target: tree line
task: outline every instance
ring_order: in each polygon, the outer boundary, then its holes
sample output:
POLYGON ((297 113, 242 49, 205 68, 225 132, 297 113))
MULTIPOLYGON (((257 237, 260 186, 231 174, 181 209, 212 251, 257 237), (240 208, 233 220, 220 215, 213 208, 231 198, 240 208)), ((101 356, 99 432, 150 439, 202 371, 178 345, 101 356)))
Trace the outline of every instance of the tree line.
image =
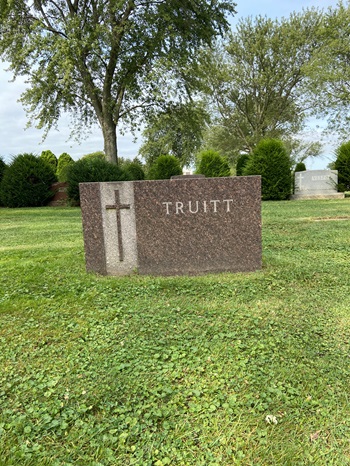
POLYGON ((150 163, 163 153, 178 157, 182 166, 191 163, 199 149, 217 149, 234 163, 241 153, 251 153, 260 141, 267 138, 282 139, 297 162, 320 152, 320 143, 305 144, 298 137, 310 116, 326 118, 329 129, 340 135, 348 129, 350 101, 350 3, 339 3, 337 7, 326 10, 310 8, 281 19, 272 19, 260 16, 241 19, 234 29, 230 28, 230 17, 235 14, 235 3, 231 0, 66 0, 60 2, 44 0, 10 2, 5 0, 0 3, 0 57, 9 63, 14 76, 27 76, 28 87, 21 98, 31 122, 47 132, 56 125, 63 111, 72 115, 72 133, 79 136, 94 123, 99 123, 104 139, 104 150, 107 160, 118 163, 117 132, 126 128, 137 131, 142 125, 144 142, 139 153, 150 163))

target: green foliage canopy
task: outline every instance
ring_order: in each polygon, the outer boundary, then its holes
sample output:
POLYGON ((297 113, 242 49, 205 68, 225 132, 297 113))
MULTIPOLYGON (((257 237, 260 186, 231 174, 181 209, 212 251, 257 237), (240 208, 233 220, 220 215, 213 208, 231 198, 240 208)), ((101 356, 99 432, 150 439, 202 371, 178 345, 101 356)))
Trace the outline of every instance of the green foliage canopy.
POLYGON ((34 155, 25 153, 17 155, 5 171, 0 186, 0 197, 3 204, 7 207, 35 207, 45 205, 49 199, 53 196, 53 192, 50 190, 51 186, 57 179, 50 165, 41 158, 34 155))
MULTIPOLYGON (((0 155, 0 185, 5 171, 7 167, 7 165, 4 161, 2 157, 0 155)), ((1 187, 0 189, 0 206, 4 205, 3 204, 1 198, 1 187)))
POLYGON ((221 156, 220 153, 213 150, 205 150, 198 154, 197 158, 198 162, 198 166, 196 172, 204 175, 207 177, 221 177, 230 176, 230 168, 228 163, 225 157, 221 156))
POLYGON ((7 167, 7 165, 4 161, 2 157, 0 157, 0 183, 1 181, 1 180, 7 167))
POLYGON ((295 172, 306 171, 306 167, 304 163, 302 162, 298 162, 295 166, 294 170, 295 172))
POLYGON ((201 149, 202 150, 213 150, 217 151, 222 155, 226 157, 229 162, 233 165, 236 163, 240 153, 240 150, 236 146, 237 142, 231 132, 229 128, 225 126, 220 123, 220 118, 213 117, 210 125, 204 131, 203 143, 201 149))
POLYGON ((55 125, 63 112, 71 112, 75 129, 83 129, 96 122, 100 125, 104 140, 104 150, 109 161, 117 162, 117 127, 123 122, 128 125, 135 125, 142 109, 146 111, 153 106, 174 100, 184 92, 185 87, 189 91, 191 80, 185 75, 188 64, 196 61, 197 50, 204 44, 210 45, 213 39, 228 29, 227 16, 235 12, 233 0, 190 0, 185 2, 178 0, 95 0, 88 2, 77 0, 36 0, 32 3, 27 0, 18 0, 12 2, 0 1, 0 57, 8 62, 15 76, 25 75, 29 84, 21 99, 31 117, 31 121, 47 131, 55 125))
POLYGON ((64 152, 59 157, 57 163, 57 171, 56 171, 58 179, 61 182, 66 182, 67 180, 67 174, 68 166, 74 163, 74 161, 70 155, 68 153, 64 152))
POLYGON ((264 17, 242 19, 223 46, 218 46, 214 52, 209 51, 204 57, 204 65, 207 69, 208 82, 218 113, 218 125, 215 131, 224 137, 220 139, 227 145, 228 139, 237 156, 243 152, 250 153, 261 139, 289 137, 301 130, 308 112, 308 103, 302 91, 302 85, 306 77, 303 69, 312 59, 319 46, 318 40, 319 30, 322 23, 322 14, 315 10, 306 10, 299 14, 294 13, 288 18, 274 20, 264 17))
POLYGON ((326 13, 322 29, 317 41, 322 44, 314 58, 309 64, 306 70, 309 78, 307 82, 307 90, 310 96, 310 105, 313 110, 313 114, 319 117, 325 118, 328 122, 328 129, 334 136, 334 132, 338 132, 342 137, 347 137, 349 132, 350 106, 350 69, 349 65, 350 55, 350 2, 345 3, 340 1, 335 8, 329 8, 326 13))
POLYGON ((262 200, 287 200, 291 193, 291 162, 284 144, 280 140, 272 139, 266 139, 260 141, 254 150, 243 171, 244 175, 261 175, 262 181, 262 200))
POLYGON ((46 161, 52 168, 55 173, 56 171, 58 162, 56 157, 54 153, 50 150, 46 150, 41 152, 40 158, 46 161))
POLYGON ((350 141, 339 146, 336 150, 336 159, 334 163, 334 169, 338 171, 338 191, 342 192, 350 190, 350 141))
POLYGON ((148 174, 148 178, 152 180, 169 179, 173 176, 182 174, 182 171, 179 160, 173 155, 161 155, 154 161, 149 170, 148 174))
POLYGON ((67 193, 70 200, 77 204, 80 202, 79 183, 88 182, 124 181, 125 180, 129 180, 127 174, 118 166, 100 158, 83 158, 68 166, 67 175, 68 188, 67 193))
POLYGON ((131 181, 132 180, 144 180, 145 178, 145 173, 144 168, 141 162, 136 158, 133 160, 128 160, 124 162, 121 166, 121 167, 127 174, 131 181))
POLYGON ((249 159, 249 155, 247 154, 240 154, 240 155, 237 160, 236 167, 236 175, 238 176, 242 176, 243 174, 244 168, 246 165, 249 159))
MULTIPOLYGON (((285 145, 290 156, 292 166, 295 166, 299 163, 303 163, 307 158, 312 157, 316 157, 320 155, 322 150, 322 146, 321 142, 317 141, 308 141, 292 137, 284 140, 285 145)), ((297 170, 294 168, 295 172, 297 170)))
POLYGON ((203 138, 203 134, 206 126, 209 121, 209 115, 203 103, 190 100, 185 103, 179 103, 169 106, 163 111, 150 117, 143 133, 144 141, 139 152, 149 165, 158 157, 163 154, 168 154, 173 155, 179 159, 181 166, 190 165, 194 160, 195 152, 200 148, 203 138))
POLYGON ((89 153, 84 155, 83 158, 98 158, 104 160, 106 160, 106 154, 102 151, 97 151, 95 152, 89 153))

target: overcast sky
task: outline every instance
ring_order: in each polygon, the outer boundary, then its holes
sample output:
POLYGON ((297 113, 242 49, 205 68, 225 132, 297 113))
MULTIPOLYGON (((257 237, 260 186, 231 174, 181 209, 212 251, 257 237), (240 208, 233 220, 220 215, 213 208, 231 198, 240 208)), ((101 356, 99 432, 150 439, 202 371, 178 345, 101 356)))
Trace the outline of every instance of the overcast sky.
MULTIPOLYGON (((25 112, 18 100, 25 87, 24 79, 19 79, 11 83, 12 75, 6 71, 6 64, 0 62, 0 154, 7 163, 16 155, 20 153, 29 152, 40 154, 42 150, 51 149, 57 157, 63 152, 68 152, 75 160, 85 154, 103 149, 103 140, 99 128, 94 128, 90 136, 79 143, 68 139, 70 134, 69 119, 63 118, 59 121, 58 130, 52 130, 46 140, 42 143, 43 131, 33 128, 25 129, 27 120, 25 112)), ((304 8, 312 7, 325 8, 336 5, 338 0, 236 0, 237 6, 237 14, 233 20, 234 24, 239 18, 249 16, 265 15, 272 18, 285 16, 286 18, 293 11, 300 11, 304 8)), ((126 158, 136 157, 140 143, 140 137, 135 144, 131 135, 118 136, 118 143, 119 155, 126 158)), ((315 160, 307 160, 307 169, 324 169, 332 158, 334 147, 325 143, 323 156, 315 160)), ((310 138, 317 140, 317 130, 310 132, 310 138)))

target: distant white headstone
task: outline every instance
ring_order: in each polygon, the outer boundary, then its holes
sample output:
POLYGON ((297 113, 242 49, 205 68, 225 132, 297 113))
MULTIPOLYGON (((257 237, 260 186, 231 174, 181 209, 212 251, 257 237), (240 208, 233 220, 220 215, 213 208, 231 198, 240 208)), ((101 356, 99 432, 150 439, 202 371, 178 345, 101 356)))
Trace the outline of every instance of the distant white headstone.
POLYGON ((295 172, 295 187, 293 199, 334 198, 343 198, 345 194, 337 192, 338 176, 337 170, 307 170, 305 171, 295 172))

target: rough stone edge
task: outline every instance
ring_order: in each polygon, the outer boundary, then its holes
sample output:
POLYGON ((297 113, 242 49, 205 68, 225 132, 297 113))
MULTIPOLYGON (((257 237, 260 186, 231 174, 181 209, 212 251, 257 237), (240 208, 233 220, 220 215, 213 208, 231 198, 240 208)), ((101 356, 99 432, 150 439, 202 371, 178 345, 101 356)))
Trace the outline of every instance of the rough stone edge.
POLYGON ((104 241, 104 235, 102 219, 101 202, 100 183, 79 183, 80 197, 80 202, 82 213, 82 221, 84 241, 85 258, 86 268, 87 272, 94 272, 103 275, 107 275, 104 241))
POLYGON ((170 180, 185 180, 192 179, 205 178, 205 175, 199 174, 191 174, 189 175, 175 175, 171 176, 170 180))

